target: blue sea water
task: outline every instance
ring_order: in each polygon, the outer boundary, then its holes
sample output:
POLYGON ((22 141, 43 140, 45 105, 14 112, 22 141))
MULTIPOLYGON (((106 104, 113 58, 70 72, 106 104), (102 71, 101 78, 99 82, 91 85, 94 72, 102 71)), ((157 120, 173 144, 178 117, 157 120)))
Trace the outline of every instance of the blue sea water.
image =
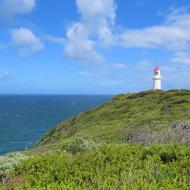
POLYGON ((84 111, 101 104, 107 101, 112 96, 73 96, 65 95, 61 96, 49 95, 50 96, 44 95, 24 95, 1 95, 0 98, 0 155, 13 151, 23 150, 28 148, 32 146, 51 128, 62 121, 80 112, 84 111))

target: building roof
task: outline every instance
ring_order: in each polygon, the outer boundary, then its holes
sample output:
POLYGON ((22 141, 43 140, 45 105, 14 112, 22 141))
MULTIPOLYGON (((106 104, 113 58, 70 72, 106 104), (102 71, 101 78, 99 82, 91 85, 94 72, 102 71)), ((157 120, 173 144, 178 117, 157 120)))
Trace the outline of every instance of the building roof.
POLYGON ((155 70, 160 70, 160 67, 158 66, 153 69, 155 70))

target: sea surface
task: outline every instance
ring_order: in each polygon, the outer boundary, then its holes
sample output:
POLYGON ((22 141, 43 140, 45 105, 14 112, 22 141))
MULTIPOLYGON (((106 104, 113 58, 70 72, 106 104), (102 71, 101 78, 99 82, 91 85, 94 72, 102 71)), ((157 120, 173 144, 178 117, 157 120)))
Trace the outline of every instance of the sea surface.
POLYGON ((49 129, 55 126, 64 120, 81 112, 97 106, 105 102, 111 98, 111 96, 83 96, 57 95, 59 96, 51 95, 1 95, 0 98, 0 155, 13 151, 23 150, 29 148, 35 144, 49 129))

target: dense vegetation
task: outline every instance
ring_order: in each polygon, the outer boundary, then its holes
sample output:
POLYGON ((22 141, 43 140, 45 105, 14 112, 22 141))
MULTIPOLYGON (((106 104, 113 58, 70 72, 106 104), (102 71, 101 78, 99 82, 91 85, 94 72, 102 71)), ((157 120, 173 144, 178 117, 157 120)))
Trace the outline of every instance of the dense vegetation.
POLYGON ((122 94, 115 97, 106 103, 96 108, 80 114, 62 123, 48 133, 37 145, 38 149, 43 150, 51 149, 51 147, 62 146, 61 144, 76 138, 82 138, 100 143, 100 142, 113 143, 138 143, 146 145, 154 143, 190 143, 190 90, 172 90, 170 91, 159 91, 155 92, 151 91, 142 92, 134 94, 122 94))
POLYGON ((172 90, 167 92, 161 91, 154 92, 150 91, 116 96, 105 104, 71 118, 65 121, 53 129, 41 139, 33 149, 22 153, 10 154, 0 158, 0 181, 3 189, 15 189, 19 190, 26 189, 50 189, 54 190, 65 189, 106 189, 133 190, 140 189, 144 190, 151 189, 171 190, 180 189, 185 190, 190 188, 190 91, 186 90, 172 90))
POLYGON ((14 173, 16 166, 23 161, 29 158, 29 157, 24 154, 20 153, 10 153, 5 156, 0 156, 0 182, 4 183, 6 178, 8 177, 6 176, 10 176, 13 172, 14 173))
POLYGON ((151 189, 151 190, 156 189, 170 190, 181 189, 186 190, 190 189, 190 148, 183 145, 172 145, 168 146, 164 145, 153 145, 150 147, 144 147, 140 145, 129 145, 125 144, 117 145, 110 145, 102 145, 99 147, 85 153, 70 154, 64 151, 53 153, 46 153, 23 162, 22 164, 17 167, 14 176, 6 182, 6 188, 11 188, 11 185, 17 184, 16 190, 24 190, 37 189, 41 190, 45 189, 58 190, 69 190, 78 189, 85 190, 89 189, 110 190, 115 189, 126 190, 130 190, 142 189, 146 190, 151 189))

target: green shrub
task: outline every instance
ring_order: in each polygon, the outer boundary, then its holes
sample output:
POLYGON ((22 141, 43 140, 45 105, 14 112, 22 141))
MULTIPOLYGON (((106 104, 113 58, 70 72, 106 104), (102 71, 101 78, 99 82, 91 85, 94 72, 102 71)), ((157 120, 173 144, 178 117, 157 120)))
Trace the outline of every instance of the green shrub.
MULTIPOLYGON (((107 142, 113 143, 112 138, 108 140, 107 136, 115 136, 114 143, 126 143, 128 138, 120 138, 127 135, 128 129, 137 129, 145 126, 151 129, 150 133, 156 132, 158 135, 166 129, 174 130, 168 134, 172 135, 167 140, 167 137, 162 140, 163 132, 159 138, 155 138, 157 142, 167 143, 170 139, 179 143, 186 143, 190 144, 190 131, 184 131, 181 133, 175 133, 175 129, 170 128, 170 123, 179 121, 180 120, 190 120, 190 90, 174 90, 170 91, 148 91, 130 94, 122 94, 114 97, 106 103, 96 108, 87 111, 65 121, 52 130, 38 143, 36 147, 40 146, 40 147, 53 144, 53 145, 80 137, 89 139, 96 142, 103 143, 107 142)), ((138 135, 133 138, 132 143, 150 144, 155 143, 154 138, 148 131, 145 131, 144 139, 138 135)))
POLYGON ((25 155, 25 154, 17 152, 18 153, 10 153, 4 156, 0 156, 0 175, 6 175, 12 173, 17 165, 21 162, 27 159, 29 157, 25 155))
POLYGON ((20 165, 18 172, 26 176, 25 183, 21 186, 14 189, 18 190, 31 189, 38 189, 43 190, 47 189, 51 190, 58 189, 79 189, 83 190, 95 189, 108 190, 115 189, 128 190, 139 189, 143 190, 162 189, 183 189, 181 190, 190 189, 189 177, 190 167, 190 155, 189 157, 190 147, 179 145, 166 146, 162 145, 154 145, 149 147, 145 147, 137 145, 113 145, 103 145, 87 153, 70 154, 65 152, 60 152, 42 155, 35 158, 31 158, 20 165))
POLYGON ((94 149, 92 148, 96 148, 98 146, 95 142, 83 139, 84 138, 75 138, 75 139, 67 141, 64 142, 60 148, 62 149, 60 150, 65 150, 69 152, 74 153, 74 154, 78 152, 84 152, 94 149))
POLYGON ((18 165, 23 161, 29 158, 27 157, 29 156, 27 156, 23 154, 18 152, 19 153, 10 153, 4 156, 0 156, 0 190, 3 189, 3 185, 8 177, 10 177, 15 171, 18 165))

